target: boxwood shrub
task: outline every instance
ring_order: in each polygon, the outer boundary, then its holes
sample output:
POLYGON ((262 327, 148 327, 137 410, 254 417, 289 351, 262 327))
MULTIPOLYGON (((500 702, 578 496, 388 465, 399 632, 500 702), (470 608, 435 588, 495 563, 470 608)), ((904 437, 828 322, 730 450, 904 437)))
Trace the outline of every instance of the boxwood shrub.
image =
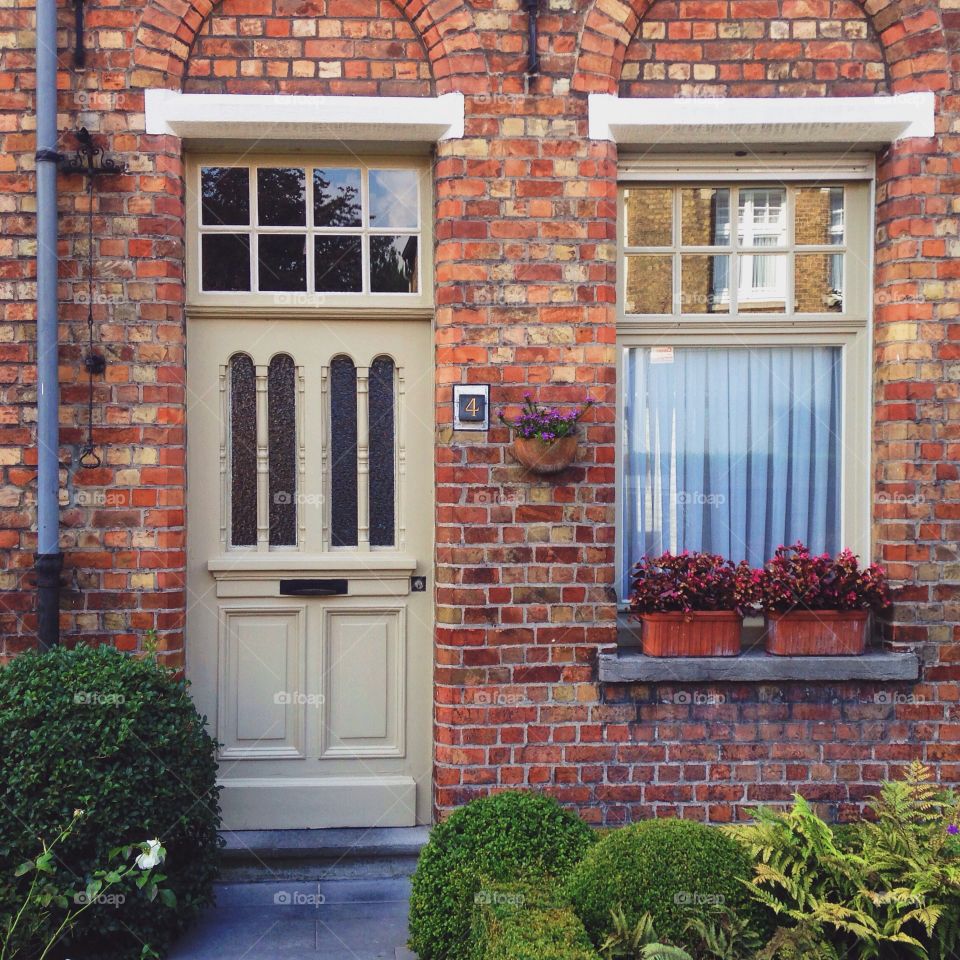
POLYGON ((471 915, 482 881, 493 883, 529 879, 539 883, 565 876, 590 847, 595 837, 590 827, 551 798, 529 792, 508 792, 474 800, 435 827, 423 851, 413 878, 410 908, 410 944, 421 960, 471 960, 470 935, 471 915))
POLYGON ((134 658, 109 647, 81 646, 20 655, 0 671, 0 870, 7 871, 37 853, 39 837, 51 841, 70 821, 76 808, 86 812, 58 851, 59 866, 71 887, 95 869, 106 867, 111 847, 160 837, 168 852, 162 871, 177 900, 176 909, 146 900, 131 884, 121 905, 95 905, 84 912, 71 940, 69 957, 138 958, 145 943, 160 953, 212 898, 212 885, 217 871, 219 811, 214 740, 208 735, 183 683, 151 658, 134 658))
POLYGON ((556 896, 551 890, 525 883, 496 884, 483 880, 474 906, 472 928, 473 960, 600 960, 592 946, 582 923, 569 906, 558 904, 556 896))
POLYGON ((705 915, 713 908, 723 907, 735 916, 754 918, 758 925, 762 923, 760 908, 753 903, 743 882, 753 877, 753 864, 745 848, 719 830, 697 822, 672 819, 648 820, 611 832, 602 838, 573 870, 563 889, 596 946, 612 931, 611 910, 620 905, 631 927, 644 913, 649 913, 659 937, 678 946, 690 937, 684 930, 692 918, 705 915))

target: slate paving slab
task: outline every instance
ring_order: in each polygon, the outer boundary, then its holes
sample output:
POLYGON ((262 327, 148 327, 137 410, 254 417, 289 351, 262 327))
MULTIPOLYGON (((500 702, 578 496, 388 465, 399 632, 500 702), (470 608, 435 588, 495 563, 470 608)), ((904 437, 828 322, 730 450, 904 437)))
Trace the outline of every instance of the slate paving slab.
POLYGON ((203 915, 198 924, 177 944, 169 960, 259 960, 266 957, 281 960, 394 960, 414 957, 405 949, 410 881, 404 877, 366 880, 337 880, 314 882, 259 882, 219 884, 217 890, 217 904, 203 915))

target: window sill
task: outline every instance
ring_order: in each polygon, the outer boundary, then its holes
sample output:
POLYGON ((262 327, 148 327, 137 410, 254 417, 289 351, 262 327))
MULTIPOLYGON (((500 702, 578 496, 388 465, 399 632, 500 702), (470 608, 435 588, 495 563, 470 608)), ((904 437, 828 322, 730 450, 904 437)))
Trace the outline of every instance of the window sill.
POLYGON ((769 655, 761 650, 749 650, 737 657, 658 658, 646 656, 634 648, 625 647, 615 654, 601 654, 599 658, 599 680, 608 683, 643 682, 647 683, 704 681, 767 682, 913 681, 919 678, 919 659, 915 653, 897 653, 874 649, 861 656, 809 657, 784 657, 769 655))

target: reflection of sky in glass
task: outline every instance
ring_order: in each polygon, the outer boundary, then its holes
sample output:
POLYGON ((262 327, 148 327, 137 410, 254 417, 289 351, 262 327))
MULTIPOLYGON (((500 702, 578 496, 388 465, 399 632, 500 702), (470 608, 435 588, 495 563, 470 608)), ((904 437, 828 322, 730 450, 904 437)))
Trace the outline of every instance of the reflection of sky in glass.
POLYGON ((360 170, 351 168, 315 168, 314 173, 314 202, 316 226, 361 226, 360 207, 360 170))
POLYGON ((370 204, 370 226, 375 228, 388 227, 416 227, 418 223, 418 180, 416 171, 408 170, 371 170, 369 174, 370 204))

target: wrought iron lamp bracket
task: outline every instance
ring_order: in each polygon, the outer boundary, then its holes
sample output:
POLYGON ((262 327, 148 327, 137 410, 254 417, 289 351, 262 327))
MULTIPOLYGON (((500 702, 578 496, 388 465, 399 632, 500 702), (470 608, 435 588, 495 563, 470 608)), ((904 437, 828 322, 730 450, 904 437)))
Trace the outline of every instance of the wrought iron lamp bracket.
POLYGON ((79 144, 76 153, 69 157, 61 156, 60 167, 62 172, 68 174, 77 174, 93 177, 100 175, 116 175, 128 172, 128 166, 126 162, 120 161, 106 155, 102 147, 96 143, 87 128, 81 127, 75 134, 79 144))

